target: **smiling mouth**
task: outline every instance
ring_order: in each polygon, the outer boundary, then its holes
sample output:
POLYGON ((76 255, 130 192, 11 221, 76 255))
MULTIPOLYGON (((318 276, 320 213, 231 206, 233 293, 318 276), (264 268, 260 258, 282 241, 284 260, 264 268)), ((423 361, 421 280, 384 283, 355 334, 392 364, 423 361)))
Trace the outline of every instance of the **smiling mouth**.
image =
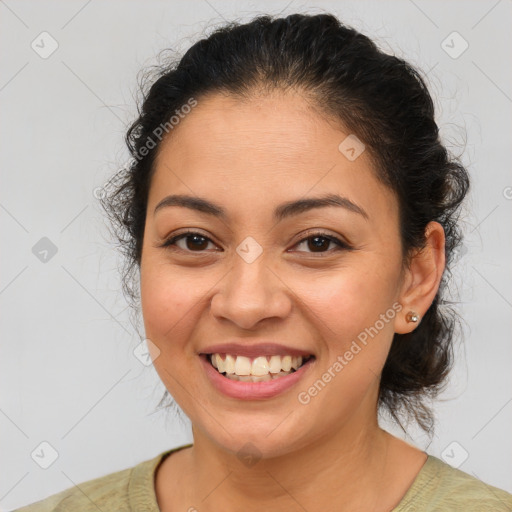
POLYGON ((315 358, 313 355, 293 356, 289 355, 281 356, 277 355, 267 356, 260 356, 253 358, 228 354, 213 353, 215 354, 204 354, 208 362, 223 376, 231 380, 247 382, 263 382, 281 378, 297 371, 309 361, 315 358))

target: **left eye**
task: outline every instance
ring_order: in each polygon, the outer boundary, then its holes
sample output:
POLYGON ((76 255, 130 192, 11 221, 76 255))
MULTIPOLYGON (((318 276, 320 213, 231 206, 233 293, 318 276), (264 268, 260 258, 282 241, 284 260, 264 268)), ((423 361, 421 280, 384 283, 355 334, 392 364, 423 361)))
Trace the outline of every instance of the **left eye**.
MULTIPOLYGON (((186 232, 171 238, 164 243, 161 247, 168 247, 175 246, 185 251, 192 252, 202 252, 206 250, 209 243, 214 244, 208 237, 196 232, 186 232), (180 246, 177 242, 185 242, 184 246, 180 246)), ((332 235, 328 235, 321 233, 314 233, 298 242, 295 246, 299 246, 305 243, 310 252, 314 253, 323 252, 329 252, 327 249, 331 243, 338 247, 334 250, 349 249, 348 245, 332 235)))
POLYGON ((306 243, 307 248, 312 250, 310 252, 330 252, 322 249, 327 249, 331 243, 337 246, 336 250, 347 248, 347 244, 344 243, 337 238, 332 236, 328 236, 322 233, 318 233, 309 236, 301 241, 295 245, 299 246, 306 243))

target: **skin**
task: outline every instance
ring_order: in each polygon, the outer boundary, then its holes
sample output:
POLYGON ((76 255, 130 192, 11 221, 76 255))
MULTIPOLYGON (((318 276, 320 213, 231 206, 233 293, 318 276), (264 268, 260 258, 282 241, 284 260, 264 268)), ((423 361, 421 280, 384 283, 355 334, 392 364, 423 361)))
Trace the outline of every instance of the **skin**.
POLYGON ((436 295, 445 266, 443 226, 433 221, 426 227, 427 247, 414 255, 408 267, 402 264, 397 202, 394 194, 377 180, 367 151, 351 162, 337 148, 350 132, 324 116, 296 92, 279 92, 243 100, 215 93, 198 99, 198 104, 161 144, 149 195, 141 264, 141 299, 146 335, 158 349, 151 350, 155 367, 163 383, 192 422, 194 446, 174 453, 157 469, 155 487, 160 510, 238 511, 389 511, 400 502, 427 458, 425 453, 383 431, 377 423, 377 400, 380 375, 394 334, 410 332, 418 325, 405 320, 410 309, 423 316, 436 295), (250 345, 267 339, 316 354, 315 363, 300 383, 276 397, 259 401, 228 398, 212 387, 197 356, 206 346, 240 339, 250 345), (395 304, 403 307, 338 374, 305 406, 298 401, 297 394, 310 388, 362 332, 395 304), (317 208, 275 223, 271 211, 282 202, 329 193, 340 193, 365 210, 369 218, 340 207, 317 208), (228 213, 227 221, 176 205, 154 212, 155 206, 168 194, 186 194, 205 198, 222 206, 228 213), (304 239, 319 230, 350 243, 354 250, 340 250, 331 242, 318 252, 304 239), (208 238, 198 250, 184 238, 173 247, 161 247, 165 240, 185 227, 208 238), (263 248, 261 256, 249 264, 238 255, 235 248, 249 235, 263 248), (248 442, 256 447, 260 460, 248 468, 236 454, 248 442))

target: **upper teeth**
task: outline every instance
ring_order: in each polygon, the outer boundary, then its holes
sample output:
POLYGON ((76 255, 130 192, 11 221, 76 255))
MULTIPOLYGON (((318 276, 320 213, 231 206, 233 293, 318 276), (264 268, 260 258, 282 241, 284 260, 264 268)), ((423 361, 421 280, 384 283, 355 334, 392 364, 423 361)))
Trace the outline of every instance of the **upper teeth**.
POLYGON ((211 360, 212 364, 220 373, 235 374, 241 376, 246 376, 250 375, 257 376, 263 376, 271 374, 277 374, 282 371, 289 372, 292 368, 296 370, 302 365, 303 361, 302 355, 297 357, 288 355, 284 356, 275 355, 273 356, 260 356, 253 359, 243 356, 234 356, 227 353, 224 358, 218 353, 211 354, 211 360))

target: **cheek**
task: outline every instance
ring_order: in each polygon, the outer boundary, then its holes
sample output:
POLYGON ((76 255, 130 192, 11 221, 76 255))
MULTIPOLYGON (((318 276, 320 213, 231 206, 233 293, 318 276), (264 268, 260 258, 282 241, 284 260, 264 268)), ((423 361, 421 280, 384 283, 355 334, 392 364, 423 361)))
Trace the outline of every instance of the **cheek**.
POLYGON ((366 269, 346 268, 316 276, 315 279, 304 279, 296 282, 294 287, 307 307, 316 317, 316 323, 324 326, 327 339, 333 339, 338 335, 341 342, 358 335, 364 329, 371 326, 378 320, 379 316, 391 308, 393 302, 395 286, 394 275, 386 275, 385 271, 377 268, 366 269))
POLYGON ((324 352, 320 361, 317 373, 302 389, 301 400, 309 400, 312 405, 311 411, 322 415, 326 423, 339 421, 340 417, 349 417, 365 399, 376 400, 379 378, 393 338, 395 311, 394 307, 397 272, 389 271, 375 263, 351 268, 347 267, 311 280, 301 280, 295 284, 305 305, 304 314, 308 314, 314 323, 316 334, 322 338, 324 352))
POLYGON ((199 307, 206 290, 201 281, 196 279, 188 279, 186 275, 171 270, 170 266, 149 259, 142 263, 140 284, 141 294, 141 304, 146 334, 161 350, 170 350, 174 347, 183 345, 191 329, 194 318, 194 308, 199 307))
POLYGON ((169 265, 159 260, 148 258, 141 263, 141 277, 140 282, 141 304, 146 337, 156 346, 152 354, 153 365, 161 380, 173 398, 188 411, 191 391, 193 384, 187 387, 188 391, 184 393, 182 383, 187 381, 191 364, 197 364, 197 355, 190 350, 190 340, 198 324, 196 309, 203 307, 201 301, 207 291, 208 283, 188 278, 184 273, 173 270, 169 265))

